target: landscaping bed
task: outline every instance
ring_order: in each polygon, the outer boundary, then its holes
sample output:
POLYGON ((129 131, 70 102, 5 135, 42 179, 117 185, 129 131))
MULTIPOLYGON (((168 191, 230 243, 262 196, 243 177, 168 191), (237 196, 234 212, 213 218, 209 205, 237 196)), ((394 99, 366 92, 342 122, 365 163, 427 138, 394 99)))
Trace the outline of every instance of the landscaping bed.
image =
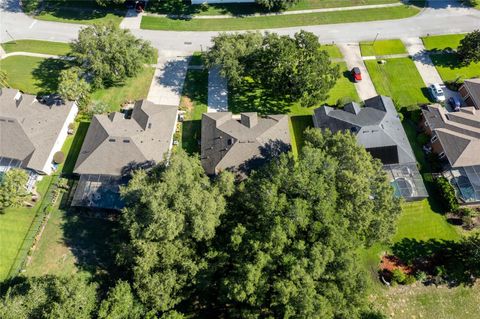
POLYGON ((397 6, 399 7, 341 11, 303 14, 254 17, 237 18, 215 19, 195 19, 185 20, 154 16, 142 16, 141 29, 160 30, 191 31, 219 31, 238 30, 261 29, 328 24, 354 22, 395 19, 399 19, 413 16, 419 12, 418 8, 411 6, 397 6))

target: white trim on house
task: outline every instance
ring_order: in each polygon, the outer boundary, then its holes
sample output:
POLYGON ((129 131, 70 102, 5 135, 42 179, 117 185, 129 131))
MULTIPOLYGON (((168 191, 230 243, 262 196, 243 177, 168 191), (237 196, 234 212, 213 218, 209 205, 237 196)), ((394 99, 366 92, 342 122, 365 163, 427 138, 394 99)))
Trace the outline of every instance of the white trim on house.
POLYGON ((54 145, 42 170, 45 174, 50 175, 53 171, 53 165, 52 165, 54 154, 62 149, 64 143, 68 135, 69 125, 74 122, 75 118, 78 113, 78 107, 75 101, 65 121, 61 130, 58 135, 54 145))

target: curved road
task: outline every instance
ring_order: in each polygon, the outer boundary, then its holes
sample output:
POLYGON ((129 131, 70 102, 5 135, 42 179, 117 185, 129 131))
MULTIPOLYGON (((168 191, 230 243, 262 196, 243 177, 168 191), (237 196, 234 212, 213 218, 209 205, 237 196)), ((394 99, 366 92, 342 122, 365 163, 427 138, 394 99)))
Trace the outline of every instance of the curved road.
MULTIPOLYGON (((292 34, 302 29, 315 33, 323 43, 342 43, 357 42, 365 40, 372 40, 378 33, 380 38, 399 38, 424 36, 428 34, 440 34, 469 32, 480 27, 480 11, 470 8, 463 7, 453 0, 430 0, 430 7, 423 10, 419 15, 407 19, 323 25, 286 28, 271 30, 281 34, 292 34)), ((10 41, 12 37, 16 39, 34 39, 67 42, 76 38, 81 25, 52 22, 36 20, 26 15, 19 9, 18 0, 0 0, 0 42, 10 41)), ((132 31, 135 35, 151 41, 154 46, 161 50, 189 52, 208 47, 211 42, 211 38, 219 32, 183 32, 143 30, 137 29, 132 31)))

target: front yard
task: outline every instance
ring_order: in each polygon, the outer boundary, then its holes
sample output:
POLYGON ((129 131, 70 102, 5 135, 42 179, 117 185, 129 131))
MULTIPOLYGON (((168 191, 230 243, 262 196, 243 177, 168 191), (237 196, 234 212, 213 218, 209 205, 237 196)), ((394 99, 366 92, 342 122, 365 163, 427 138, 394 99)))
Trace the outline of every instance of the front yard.
POLYGON ((47 41, 33 40, 15 40, 17 41, 12 41, 1 44, 6 53, 17 52, 29 52, 45 54, 58 55, 67 55, 71 50, 70 45, 67 43, 47 41))
POLYGON ((392 40, 378 40, 374 42, 370 41, 366 42, 360 42, 360 47, 362 56, 378 56, 385 55, 402 54, 407 53, 406 49, 402 41, 398 39, 392 40))
POLYGON ((123 4, 118 5, 110 4, 106 7, 99 6, 94 0, 77 1, 63 0, 48 1, 32 0, 23 0, 23 7, 24 11, 34 15, 35 19, 58 22, 83 24, 106 23, 112 22, 113 23, 119 25, 125 16, 126 10, 123 4))
POLYGON ((300 26, 342 23, 406 18, 416 15, 419 11, 417 7, 404 5, 396 7, 328 12, 302 14, 236 18, 212 19, 192 19, 188 20, 174 19, 163 17, 146 15, 142 17, 141 25, 141 29, 160 30, 187 31, 223 31, 242 30, 263 29, 300 26))
POLYGON ((387 59, 385 64, 379 64, 377 60, 369 60, 365 61, 366 65, 375 87, 378 93, 384 95, 392 97, 397 106, 404 106, 425 103, 429 103, 428 95, 425 84, 411 58, 395 58, 393 59, 387 59))

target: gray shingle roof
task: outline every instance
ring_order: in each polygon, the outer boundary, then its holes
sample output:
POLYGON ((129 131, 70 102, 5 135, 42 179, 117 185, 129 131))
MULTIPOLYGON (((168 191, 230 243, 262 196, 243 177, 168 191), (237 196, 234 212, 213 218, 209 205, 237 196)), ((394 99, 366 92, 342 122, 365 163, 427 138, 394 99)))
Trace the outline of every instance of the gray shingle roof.
POLYGON ((0 157, 16 159, 22 162, 22 167, 29 168, 38 171, 42 171, 46 164, 62 129, 73 107, 74 103, 70 102, 58 105, 57 104, 47 105, 41 103, 32 95, 22 94, 17 90, 5 88, 0 90, 0 157))
POLYGON ((472 99, 478 108, 480 105, 480 78, 476 78, 474 79, 469 79, 464 81, 465 88, 466 86, 468 90, 472 99))
POLYGON ((264 117, 257 116, 257 113, 242 113, 239 120, 234 118, 231 112, 219 112, 215 113, 204 113, 202 117, 201 146, 201 158, 202 164, 207 174, 211 175, 216 174, 225 169, 242 170, 248 170, 249 162, 253 165, 254 161, 258 164, 262 162, 271 155, 274 156, 277 151, 281 152, 290 148, 290 139, 287 115, 271 115, 264 117))
POLYGON ((371 149, 376 151, 372 154, 380 154, 383 147, 387 153, 385 157, 380 158, 384 164, 397 164, 415 162, 416 160, 392 100, 388 97, 382 96, 377 96, 365 101, 365 107, 361 108, 358 104, 352 103, 345 106, 344 109, 334 109, 327 106, 323 106, 315 110, 313 118, 315 127, 323 129, 328 129, 333 132, 342 131, 350 131, 356 135, 358 143, 362 145, 368 150, 371 149), (397 155, 389 153, 396 148, 397 155))
POLYGON ((138 165, 162 161, 171 145, 177 117, 177 107, 157 105, 145 100, 135 103, 131 118, 127 119, 122 113, 116 112, 106 115, 94 115, 75 166, 74 172, 78 174, 93 174, 119 176, 124 175, 126 169, 138 165))
POLYGON ((437 136, 441 144, 445 154, 452 167, 456 167, 480 165, 480 112, 473 107, 462 107, 459 112, 448 112, 439 104, 429 105, 423 112, 423 115, 430 128, 437 136))

